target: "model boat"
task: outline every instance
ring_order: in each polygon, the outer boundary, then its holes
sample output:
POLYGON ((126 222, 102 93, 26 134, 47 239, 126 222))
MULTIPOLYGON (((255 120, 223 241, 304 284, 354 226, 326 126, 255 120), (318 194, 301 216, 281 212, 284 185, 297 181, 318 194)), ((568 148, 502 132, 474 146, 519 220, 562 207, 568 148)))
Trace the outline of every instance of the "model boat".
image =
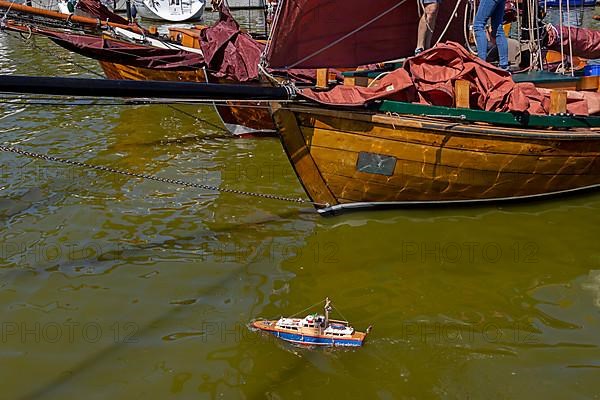
POLYGON ((353 327, 346 321, 329 319, 329 313, 334 309, 331 302, 328 297, 325 301, 324 311, 324 315, 314 314, 310 314, 303 318, 282 317, 278 320, 259 320, 252 323, 253 327, 264 332, 267 332, 282 340, 299 345, 318 346, 327 346, 358 347, 362 346, 364 341, 370 330, 371 326, 364 332, 355 331, 353 327))

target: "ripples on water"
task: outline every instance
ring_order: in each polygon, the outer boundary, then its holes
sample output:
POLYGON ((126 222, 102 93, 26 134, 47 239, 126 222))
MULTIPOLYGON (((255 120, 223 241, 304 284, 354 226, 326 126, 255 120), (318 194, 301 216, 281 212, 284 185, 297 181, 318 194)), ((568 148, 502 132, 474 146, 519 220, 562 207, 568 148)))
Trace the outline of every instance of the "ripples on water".
MULTIPOLYGON (((514 397, 583 398, 597 394, 600 256, 598 252, 600 195, 511 207, 360 213, 325 219, 298 205, 180 188, 165 184, 88 171, 2 153, 0 175, 1 205, 0 312, 3 322, 0 352, 7 399, 23 396, 68 397, 215 397, 282 398, 314 396, 399 398, 514 397), (288 346, 246 328, 251 319, 292 314, 329 295, 358 329, 375 326, 366 346, 359 350, 307 350, 288 346)), ((244 140, 227 138, 211 108, 186 106, 34 106, 16 98, 0 108, 0 139, 26 149, 101 165, 213 185, 298 197, 304 194, 276 139, 244 140)), ((19 38, 0 33, 0 69, 1 73, 94 76, 64 61, 69 59, 100 73, 96 63, 70 54, 41 39, 35 42, 43 51, 23 44, 19 38)))

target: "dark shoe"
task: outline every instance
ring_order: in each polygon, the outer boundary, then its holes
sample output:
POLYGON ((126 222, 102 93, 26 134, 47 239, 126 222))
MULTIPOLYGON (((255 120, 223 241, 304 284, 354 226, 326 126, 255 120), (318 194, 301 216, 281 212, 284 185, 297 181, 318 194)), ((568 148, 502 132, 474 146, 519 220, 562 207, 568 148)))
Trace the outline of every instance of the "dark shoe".
POLYGON ((414 55, 416 56, 425 50, 422 48, 417 48, 416 50, 415 48, 414 55))

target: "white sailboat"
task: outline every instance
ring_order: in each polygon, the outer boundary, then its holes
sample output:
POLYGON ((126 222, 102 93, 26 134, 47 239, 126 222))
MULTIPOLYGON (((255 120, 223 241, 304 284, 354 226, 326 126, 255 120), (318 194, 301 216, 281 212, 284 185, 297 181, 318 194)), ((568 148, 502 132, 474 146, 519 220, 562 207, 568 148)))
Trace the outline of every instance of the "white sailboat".
MULTIPOLYGON (((265 9, 267 0, 225 0, 230 10, 243 9, 265 9)), ((207 4, 207 9, 212 9, 212 5, 207 4)))
POLYGON ((205 7, 205 0, 133 0, 132 3, 135 7, 137 15, 144 19, 159 20, 164 20, 172 22, 181 22, 191 20, 197 20, 201 18, 205 7))
MULTIPOLYGON (((69 14, 74 13, 77 1, 75 0, 57 0, 56 5, 58 11, 62 13, 69 14)), ((111 11, 115 12, 120 11, 126 11, 126 0, 101 0, 100 2, 104 5, 111 11)))

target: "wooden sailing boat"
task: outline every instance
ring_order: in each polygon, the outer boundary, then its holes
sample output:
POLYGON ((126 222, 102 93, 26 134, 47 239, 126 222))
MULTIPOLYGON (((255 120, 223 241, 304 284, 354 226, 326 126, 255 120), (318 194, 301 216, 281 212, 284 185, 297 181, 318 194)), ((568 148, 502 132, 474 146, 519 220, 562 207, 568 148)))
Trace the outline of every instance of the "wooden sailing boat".
MULTIPOLYGON (((458 107, 444 107, 385 100, 366 109, 306 104, 272 103, 273 116, 285 151, 307 194, 321 212, 330 212, 350 208, 402 206, 420 204, 444 204, 536 198, 600 186, 600 117, 567 116, 565 92, 556 92, 553 116, 541 116, 506 112, 502 113, 469 109, 468 83, 465 98, 456 98, 458 107)), ((299 34, 303 20, 312 19, 317 27, 320 22, 312 0, 295 0, 283 4, 282 14, 301 25, 278 25, 269 56, 273 66, 322 67, 331 64, 332 54, 339 55, 345 65, 356 65, 400 56, 397 48, 386 47, 387 41, 394 38, 383 35, 381 48, 373 49, 366 45, 364 36, 376 32, 385 32, 385 24, 398 24, 406 17, 402 14, 388 20, 380 16, 393 14, 396 2, 390 1, 380 9, 379 18, 367 18, 362 31, 342 20, 340 31, 360 33, 336 41, 336 28, 317 28, 309 33, 299 34), (330 41, 319 40, 319 36, 328 37, 330 41)), ((581 88, 598 92, 598 79, 591 78, 572 83, 581 88)), ((359 9, 359 2, 350 1, 343 4, 346 9, 359 9)), ((399 43, 397 47, 405 46, 404 55, 415 46, 399 43)))
POLYGON ((538 128, 519 127, 512 114, 504 115, 483 111, 466 113, 470 119, 469 123, 462 123, 451 117, 465 115, 465 111, 424 106, 420 109, 406 103, 384 102, 380 110, 395 110, 392 116, 380 111, 366 112, 343 111, 311 106, 283 106, 273 103, 274 117, 286 152, 310 199, 321 204, 320 211, 327 212, 348 208, 385 207, 418 204, 476 202, 538 197, 600 186, 600 122, 598 117, 587 119, 596 126, 588 128, 576 123, 564 131, 548 130, 558 124, 569 124, 562 117, 540 117, 538 128), (498 126, 500 118, 515 121, 514 126, 498 126))
MULTIPOLYGON (((124 25, 120 17, 113 15, 107 10, 103 10, 104 16, 118 19, 122 23, 103 22, 99 25, 95 19, 75 15, 71 16, 21 5, 15 5, 0 0, 0 7, 11 13, 18 12, 14 20, 7 21, 4 28, 28 34, 38 34, 52 38, 60 45, 85 56, 96 58, 108 79, 136 80, 185 81, 189 82, 236 83, 234 79, 216 77, 207 70, 206 65, 192 69, 187 63, 179 66, 174 63, 166 69, 165 61, 161 59, 141 65, 137 63, 125 62, 123 56, 134 52, 130 50, 107 49, 100 55, 101 49, 91 53, 83 45, 70 43, 64 34, 69 34, 82 44, 95 36, 98 41, 120 47, 124 46, 137 47, 136 52, 145 48, 150 50, 154 47, 177 53, 178 51, 202 55, 200 40, 201 30, 207 27, 184 28, 180 27, 169 27, 168 39, 153 35, 139 27, 124 25), (31 16, 79 22, 84 29, 87 37, 78 31, 71 33, 69 25, 67 30, 59 31, 51 25, 47 28, 38 28, 45 25, 46 20, 40 18, 39 25, 31 24, 31 16), (103 29, 108 25, 112 29, 103 29)), ((228 101, 213 104, 227 130, 234 135, 273 135, 275 131, 273 121, 269 113, 267 104, 256 102, 245 102, 228 101)), ((253 80, 250 85, 272 87, 271 83, 267 81, 253 80)), ((221 16, 231 18, 227 10, 221 10, 227 12, 221 16)), ((245 49, 245 54, 252 54, 245 49)), ((235 23, 232 19, 226 22, 235 23)), ((101 46, 95 43, 96 49, 101 46)), ((222 3, 218 7, 226 7, 222 3)), ((145 58, 150 60, 151 54, 145 58)))

